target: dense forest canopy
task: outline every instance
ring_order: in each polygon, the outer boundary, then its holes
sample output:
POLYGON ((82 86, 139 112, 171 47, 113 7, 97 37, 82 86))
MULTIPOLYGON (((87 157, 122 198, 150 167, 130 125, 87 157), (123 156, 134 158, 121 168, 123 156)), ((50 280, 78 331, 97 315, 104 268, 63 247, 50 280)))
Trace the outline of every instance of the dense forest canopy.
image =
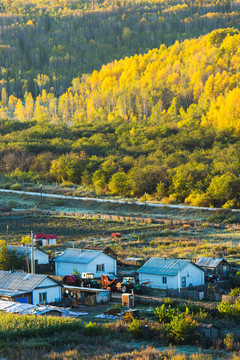
POLYGON ((0 173, 9 179, 36 182, 53 182, 84 185, 94 190, 96 195, 147 196, 167 203, 182 202, 193 205, 206 206, 240 207, 240 89, 239 85, 240 43, 239 25, 240 5, 237 1, 223 0, 214 1, 144 0, 138 1, 126 0, 118 1, 40 0, 36 2, 28 0, 1 0, 0 5, 0 95, 0 173))
POLYGON ((99 70, 103 64, 129 56, 146 53, 149 49, 158 48, 163 44, 168 46, 179 40, 195 37, 221 27, 239 27, 240 7, 238 2, 227 0, 196 0, 192 1, 170 0, 165 1, 161 0, 126 0, 118 1, 106 0, 102 1, 90 0, 40 0, 36 1, 26 0, 1 0, 0 5, 0 94, 3 87, 8 94, 23 98, 26 91, 30 92, 34 98, 44 89, 53 93, 57 96, 62 95, 71 84, 72 79, 95 70, 99 70))
POLYGON ((239 79, 240 35, 237 29, 229 28, 214 31, 208 35, 181 43, 177 42, 168 48, 164 45, 145 54, 130 57, 104 65, 101 70, 73 79, 72 84, 58 99, 53 92, 43 89, 34 102, 32 93, 26 92, 23 101, 13 95, 2 97, 2 117, 12 117, 16 120, 2 120, 0 124, 0 155, 2 159, 0 166, 1 173, 17 179, 36 181, 47 181, 68 182, 92 187, 97 195, 105 194, 135 196, 147 194, 165 202, 183 202, 194 205, 209 206, 239 207, 240 183, 240 136, 239 132, 240 120, 240 96, 239 79))

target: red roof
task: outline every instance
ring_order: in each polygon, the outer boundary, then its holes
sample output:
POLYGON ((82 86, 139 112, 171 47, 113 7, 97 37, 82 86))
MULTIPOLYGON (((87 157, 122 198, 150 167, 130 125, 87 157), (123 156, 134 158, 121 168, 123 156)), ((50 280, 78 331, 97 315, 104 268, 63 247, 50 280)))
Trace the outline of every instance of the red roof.
POLYGON ((38 233, 40 234, 35 234, 34 237, 36 240, 40 240, 46 235, 43 233, 38 233))
POLYGON ((49 240, 50 239, 56 239, 56 235, 54 234, 47 234, 49 235, 45 235, 45 238, 49 240))
POLYGON ((40 234, 35 234, 34 237, 36 240, 40 240, 45 239, 49 240, 51 239, 55 239, 57 238, 55 234, 50 234, 38 233, 40 234))

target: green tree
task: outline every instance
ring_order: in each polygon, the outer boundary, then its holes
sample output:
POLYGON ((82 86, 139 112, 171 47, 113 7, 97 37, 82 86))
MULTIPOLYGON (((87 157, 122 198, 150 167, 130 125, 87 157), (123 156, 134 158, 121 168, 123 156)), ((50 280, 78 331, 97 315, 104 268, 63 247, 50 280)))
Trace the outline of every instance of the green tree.
POLYGON ((0 270, 9 270, 9 250, 7 244, 7 242, 3 240, 0 240, 0 270))
POLYGON ((122 195, 126 194, 127 190, 128 183, 128 179, 127 175, 123 172, 116 172, 111 178, 108 184, 108 186, 109 190, 112 195, 122 195))
POLYGON ((103 194, 107 184, 106 179, 105 173, 101 170, 96 170, 98 171, 95 171, 92 178, 92 182, 95 193, 99 196, 103 194))

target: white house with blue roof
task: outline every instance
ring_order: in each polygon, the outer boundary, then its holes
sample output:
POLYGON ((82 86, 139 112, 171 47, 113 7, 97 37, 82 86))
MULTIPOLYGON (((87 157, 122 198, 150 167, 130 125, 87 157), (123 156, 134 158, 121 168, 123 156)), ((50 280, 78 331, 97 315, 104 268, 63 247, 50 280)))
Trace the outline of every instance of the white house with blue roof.
POLYGON ((186 288, 184 287, 203 285, 205 281, 204 278, 204 270, 195 264, 188 260, 173 259, 157 258, 154 257, 149 260, 137 271, 139 274, 139 280, 140 284, 149 282, 148 286, 155 289, 173 289, 186 288))
POLYGON ((46 275, 26 273, 22 272, 13 271, 0 271, 0 299, 15 301, 22 303, 34 304, 45 304, 61 300, 62 296, 62 291, 61 286, 54 280, 46 275))
POLYGON ((72 274, 76 271, 80 274, 85 273, 93 273, 95 277, 100 277, 104 274, 110 274, 117 275, 117 263, 115 258, 101 251, 96 250, 76 249, 75 248, 71 249, 70 248, 65 250, 65 252, 55 258, 55 274, 58 276, 63 276, 67 275, 72 274))

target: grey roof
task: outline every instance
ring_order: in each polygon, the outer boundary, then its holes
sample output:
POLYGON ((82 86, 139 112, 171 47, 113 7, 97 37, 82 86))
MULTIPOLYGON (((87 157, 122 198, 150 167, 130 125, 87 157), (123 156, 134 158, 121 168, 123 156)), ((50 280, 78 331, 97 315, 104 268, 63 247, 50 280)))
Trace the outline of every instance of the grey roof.
MULTIPOLYGON (((29 246, 18 246, 10 245, 9 244, 8 249, 12 251, 15 250, 17 254, 20 254, 26 256, 26 252, 27 253, 29 257, 31 254, 31 247, 29 246)), ((36 251, 40 251, 48 255, 49 256, 46 252, 41 249, 37 247, 33 247, 34 251, 34 255, 36 251)))
POLYGON ((23 295, 27 293, 29 292, 27 291, 22 291, 7 289, 8 290, 4 289, 1 289, 0 287, 0 296, 11 297, 9 298, 14 297, 19 295, 23 295))
POLYGON ((224 258, 215 258, 205 257, 201 257, 196 261, 196 265, 200 266, 201 267, 215 268, 224 260, 226 263, 226 259, 225 261, 224 258))
POLYGON ((4 300, 0 300, 0 310, 9 313, 29 314, 33 314, 37 316, 45 314, 49 312, 56 311, 64 314, 64 310, 59 308, 47 305, 45 306, 38 306, 30 304, 27 304, 9 301, 4 300))
POLYGON ((178 271, 182 271, 187 265, 191 263, 191 264, 196 265, 187 260, 173 259, 157 258, 153 257, 144 264, 141 268, 137 270, 137 272, 142 273, 171 276, 176 276, 178 273, 178 271))
POLYGON ((102 251, 91 250, 73 249, 67 249, 66 250, 63 254, 56 257, 55 262, 62 262, 73 263, 88 264, 100 254, 102 254, 102 251))
POLYGON ((34 274, 30 274, 21 272, 16 272, 0 271, 0 287, 1 291, 8 290, 8 291, 13 290, 17 292, 30 292, 34 290, 41 282, 47 278, 47 275, 34 274))

